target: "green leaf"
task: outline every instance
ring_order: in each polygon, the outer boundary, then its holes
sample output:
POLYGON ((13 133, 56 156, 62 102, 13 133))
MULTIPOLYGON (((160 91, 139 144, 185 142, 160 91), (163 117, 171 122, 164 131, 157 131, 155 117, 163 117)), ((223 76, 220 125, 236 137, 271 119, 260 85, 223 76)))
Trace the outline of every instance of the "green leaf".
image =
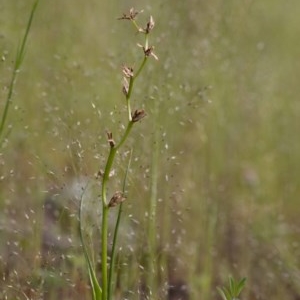
POLYGON ((221 296, 222 296, 223 300, 238 300, 237 296, 238 297, 245 285, 246 278, 243 278, 239 281, 235 281, 235 280, 231 275, 229 278, 228 287, 223 287, 222 289, 218 287, 217 288, 218 291, 221 296))
POLYGON ((235 295, 235 282, 232 276, 230 276, 229 279, 229 289, 231 297, 234 297, 235 295))
POLYGON ((225 294, 227 299, 230 300, 233 300, 231 299, 232 297, 232 296, 229 290, 225 287, 223 287, 223 290, 225 294))
POLYGON ((236 296, 240 296, 239 295, 243 289, 245 285, 246 279, 245 277, 241 279, 236 288, 236 296))
POLYGON ((217 287, 217 289, 219 293, 223 300, 229 300, 231 299, 227 299, 225 294, 223 290, 221 288, 217 287))

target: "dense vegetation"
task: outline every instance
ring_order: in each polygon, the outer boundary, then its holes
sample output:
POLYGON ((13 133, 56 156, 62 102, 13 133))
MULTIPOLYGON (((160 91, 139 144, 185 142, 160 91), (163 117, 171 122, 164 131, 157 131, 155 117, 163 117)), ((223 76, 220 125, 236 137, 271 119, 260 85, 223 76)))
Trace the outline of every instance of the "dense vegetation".
MULTIPOLYGON (((137 81, 132 101, 133 108, 143 108, 147 113, 117 155, 113 170, 116 191, 122 183, 131 149, 132 159, 127 181, 127 198, 124 203, 117 262, 117 281, 115 299, 143 299, 152 294, 151 299, 221 299, 215 286, 222 286, 230 274, 237 278, 247 277, 246 287, 240 299, 297 300, 300 294, 299 196, 300 192, 300 140, 298 136, 300 119, 299 21, 300 2, 272 0, 259 1, 243 0, 135 1, 52 1, 40 1, 29 34, 24 59, 13 93, 0 152, 0 299, 89 299, 90 294, 85 263, 79 239, 77 215, 83 187, 89 182, 89 189, 84 195, 91 209, 86 214, 86 227, 91 249, 99 250, 100 236, 91 229, 100 226, 98 206, 101 181, 94 175, 104 168, 108 151, 107 130, 117 137, 122 135, 127 114, 122 93, 122 68, 125 63, 137 64, 138 40, 135 27, 126 26, 117 19, 131 7, 144 11, 139 17, 144 24, 152 14, 156 22, 151 39, 159 60, 151 62, 137 81)), ((0 113, 3 113, 18 47, 24 33, 33 1, 0 1, 0 113)), ((100 269, 101 261, 94 261, 100 269)))

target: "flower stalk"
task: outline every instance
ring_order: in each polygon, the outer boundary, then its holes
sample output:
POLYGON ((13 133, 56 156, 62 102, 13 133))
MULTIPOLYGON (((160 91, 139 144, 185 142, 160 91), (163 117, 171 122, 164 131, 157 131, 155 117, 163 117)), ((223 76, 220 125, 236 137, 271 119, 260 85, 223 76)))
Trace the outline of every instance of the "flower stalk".
MULTIPOLYGON (((124 14, 119 20, 129 20, 139 32, 145 34, 145 41, 143 46, 139 46, 143 49, 144 56, 135 74, 132 67, 124 66, 122 71, 124 76, 123 81, 123 94, 125 95, 128 118, 126 129, 117 143, 114 141, 112 132, 107 132, 107 137, 110 148, 103 175, 100 171, 102 178, 101 196, 102 206, 101 255, 102 266, 101 269, 101 288, 98 284, 98 281, 95 282, 95 272, 90 262, 86 247, 82 238, 84 252, 89 272, 90 283, 93 291, 92 292, 93 300, 112 300, 112 294, 113 272, 114 265, 117 239, 122 209, 123 202, 126 198, 125 191, 126 180, 129 167, 129 163, 128 165, 123 184, 122 192, 120 191, 115 192, 108 202, 107 189, 111 170, 114 163, 116 154, 124 144, 132 130, 134 124, 144 118, 146 114, 143 109, 137 109, 132 112, 131 105, 131 100, 135 82, 137 78, 141 73, 145 66, 149 56, 153 56, 156 60, 157 58, 153 51, 153 47, 148 47, 148 37, 154 26, 154 22, 152 16, 147 24, 145 29, 140 28, 136 21, 136 16, 141 12, 135 11, 132 7, 128 14, 124 14), (119 205, 119 212, 114 232, 112 250, 109 269, 108 271, 108 228, 109 210, 119 205), (94 290, 94 286, 98 287, 98 294, 94 290)), ((80 217, 80 225, 82 228, 82 222, 80 217)))

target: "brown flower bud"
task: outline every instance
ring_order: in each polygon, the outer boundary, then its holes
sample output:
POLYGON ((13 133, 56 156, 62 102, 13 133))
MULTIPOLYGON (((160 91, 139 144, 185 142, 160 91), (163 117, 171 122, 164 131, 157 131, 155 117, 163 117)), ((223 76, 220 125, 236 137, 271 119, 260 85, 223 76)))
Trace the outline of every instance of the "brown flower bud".
POLYGON ((109 202, 108 207, 114 207, 126 200, 126 198, 123 193, 124 192, 118 191, 117 192, 116 191, 109 202))
POLYGON ((112 137, 112 133, 111 132, 107 132, 108 141, 111 148, 113 148, 115 145, 115 143, 112 137))
POLYGON ((137 122, 146 116, 146 114, 144 110, 142 109, 140 110, 135 110, 135 111, 132 115, 132 122, 137 122))
POLYGON ((125 96, 127 96, 129 91, 129 83, 126 77, 123 77, 123 85, 122 90, 125 96))
POLYGON ((151 33, 150 32, 154 27, 155 23, 152 16, 150 16, 149 22, 148 22, 146 27, 145 29, 145 33, 147 34, 151 33))
POLYGON ((133 75, 133 68, 131 67, 124 66, 122 70, 123 73, 126 78, 130 78, 133 77, 134 73, 133 75))
POLYGON ((150 47, 146 49, 145 47, 139 44, 137 45, 141 48, 142 48, 146 57, 153 56, 157 61, 158 59, 158 58, 154 52, 153 53, 154 47, 155 46, 150 46, 150 47))
POLYGON ((135 8, 131 8, 129 12, 130 13, 123 13, 123 16, 117 19, 120 20, 135 20, 136 16, 140 13, 144 11, 137 11, 133 9, 135 8))
POLYGON ((152 46, 147 49, 143 48, 145 55, 145 56, 150 57, 148 56, 153 56, 157 61, 158 59, 158 57, 154 54, 153 49, 154 51, 154 46, 152 46))

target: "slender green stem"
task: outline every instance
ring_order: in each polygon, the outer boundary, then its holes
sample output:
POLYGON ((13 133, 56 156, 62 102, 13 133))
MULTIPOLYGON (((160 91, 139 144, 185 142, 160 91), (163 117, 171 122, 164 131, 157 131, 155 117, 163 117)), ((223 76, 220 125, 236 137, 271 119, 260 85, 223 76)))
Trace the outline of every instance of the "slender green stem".
POLYGON ((107 256, 108 222, 108 210, 109 210, 107 202, 106 187, 109 178, 109 174, 113 163, 116 152, 116 148, 112 147, 111 146, 109 155, 107 161, 106 166, 103 177, 102 184, 102 194, 101 192, 102 198, 102 230, 101 239, 102 243, 101 247, 102 247, 101 251, 102 271, 102 300, 107 300, 107 291, 108 293, 107 286, 107 256))
MULTIPOLYGON (((25 53, 25 49, 27 41, 27 39, 31 26, 36 9, 39 2, 39 0, 36 0, 36 1, 33 5, 29 19, 26 28, 20 48, 18 49, 16 57, 13 71, 11 80, 9 86, 8 93, 1 120, 0 127, 0 136, 1 138, 7 118, 13 92, 15 83, 16 82, 17 74, 19 73, 19 69, 23 61, 25 53)), ((0 144, 1 146, 1 141, 0 144)))
POLYGON ((128 115, 128 117, 129 123, 132 119, 131 108, 130 101, 131 95, 133 88, 134 79, 136 78, 132 77, 130 79, 129 85, 128 92, 126 96, 126 100, 128 115))
POLYGON ((131 131, 132 127, 134 123, 135 122, 129 121, 127 125, 127 127, 123 136, 120 141, 115 147, 116 151, 122 146, 128 137, 131 131))
MULTIPOLYGON (((117 240, 121 218, 123 203, 121 203, 119 207, 119 209, 116 223, 113 238, 110 266, 109 273, 109 278, 108 283, 109 281, 108 290, 108 300, 111 300, 112 295, 113 275, 114 268, 115 264, 116 250, 117 240)), ((122 190, 123 194, 125 194, 128 174, 131 162, 132 154, 132 150, 131 150, 129 159, 128 163, 123 182, 123 186, 122 190)))
POLYGON ((113 237, 113 241, 112 248, 110 264, 109 272, 108 285, 108 300, 111 300, 112 294, 113 276, 114 268, 115 264, 116 248, 117 239, 119 226, 121 218, 123 203, 121 203, 119 207, 119 209, 116 223, 113 237))
POLYGON ((126 140, 131 130, 134 123, 131 121, 129 121, 126 129, 119 143, 115 147, 111 147, 103 177, 102 184, 102 211, 103 209, 102 218, 102 236, 101 234, 102 244, 101 254, 102 262, 102 299, 107 300, 108 287, 107 266, 107 257, 108 241, 107 243, 108 235, 108 215, 109 209, 107 201, 106 188, 107 183, 109 179, 109 174, 111 170, 117 150, 121 147, 126 140))
POLYGON ((95 272, 90 258, 88 252, 86 244, 83 237, 83 233, 82 226, 83 222, 82 218, 83 204, 83 200, 84 194, 88 186, 88 184, 84 189, 81 198, 80 202, 79 215, 79 233, 82 246, 86 262, 88 266, 88 270, 90 283, 91 285, 92 299, 95 300, 101 300, 102 295, 102 291, 97 280, 95 272))
POLYGON ((131 110, 130 99, 127 99, 127 105, 128 119, 130 122, 132 119, 132 115, 131 110))
POLYGON ((127 127, 120 141, 116 146, 112 147, 111 147, 109 155, 107 160, 105 169, 102 181, 102 201, 103 201, 105 205, 107 205, 106 194, 106 185, 108 181, 110 172, 112 167, 117 150, 121 147, 126 140, 131 130, 134 123, 135 122, 129 121, 127 125, 127 127))
POLYGON ((111 170, 115 155, 117 151, 117 148, 115 147, 111 147, 110 150, 109 155, 107 160, 105 169, 102 181, 102 202, 106 205, 107 205, 106 194, 106 185, 108 181, 110 172, 111 170))
POLYGON ((148 44, 148 34, 145 34, 145 44, 144 48, 147 49, 148 49, 149 45, 148 44))
MULTIPOLYGON (((124 143, 128 137, 132 129, 133 125, 130 101, 135 79, 139 76, 145 65, 148 57, 145 55, 143 60, 136 73, 134 76, 130 77, 130 80, 127 94, 126 95, 126 101, 128 117, 128 123, 125 131, 118 144, 111 146, 106 165, 102 181, 102 189, 101 193, 102 197, 102 206, 103 210, 102 219, 102 236, 101 234, 102 242, 102 251, 101 255, 102 261, 102 300, 110 300, 112 296, 112 274, 114 266, 116 241, 118 233, 119 224, 122 210, 122 205, 121 203, 117 221, 114 234, 113 243, 113 251, 110 264, 109 277, 107 268, 108 268, 107 260, 108 242, 107 244, 108 236, 108 218, 109 208, 107 199, 106 188, 107 183, 109 179, 109 175, 117 152, 124 143)), ((148 34, 146 34, 145 45, 144 49, 148 49, 148 34)), ((133 21, 134 26, 139 30, 139 28, 134 20, 133 21)), ((123 193, 125 190, 125 181, 123 187, 123 193)), ((127 173, 124 180, 126 181, 127 173)))
POLYGON ((147 58, 149 57, 145 56, 140 66, 135 75, 134 79, 136 79, 139 75, 143 69, 147 61, 147 58))
POLYGON ((157 197, 158 175, 159 146, 159 135, 158 137, 159 132, 157 118, 158 120, 158 105, 157 101, 154 101, 154 115, 155 119, 154 126, 154 150, 152 153, 152 161, 151 184, 151 189, 149 215, 148 231, 149 243, 149 259, 148 263, 150 268, 148 278, 149 282, 148 283, 150 290, 152 291, 156 290, 155 281, 156 271, 157 273, 156 266, 156 260, 155 256, 156 248, 156 236, 157 234, 155 224, 156 226, 156 217, 157 197))
POLYGON ((133 88, 133 85, 136 78, 137 78, 144 67, 146 63, 147 59, 147 56, 145 56, 138 70, 134 76, 130 78, 129 86, 127 95, 126 96, 126 100, 128 115, 128 120, 131 121, 132 119, 131 109, 130 100, 133 88))
POLYGON ((102 261, 102 300, 107 300, 107 294, 108 290, 107 286, 108 282, 107 273, 107 248, 108 242, 107 244, 108 236, 108 211, 109 209, 103 200, 102 207, 103 205, 102 220, 102 253, 101 257, 102 261))
POLYGON ((140 32, 140 28, 134 19, 133 21, 132 19, 132 23, 137 30, 139 32, 140 32))

